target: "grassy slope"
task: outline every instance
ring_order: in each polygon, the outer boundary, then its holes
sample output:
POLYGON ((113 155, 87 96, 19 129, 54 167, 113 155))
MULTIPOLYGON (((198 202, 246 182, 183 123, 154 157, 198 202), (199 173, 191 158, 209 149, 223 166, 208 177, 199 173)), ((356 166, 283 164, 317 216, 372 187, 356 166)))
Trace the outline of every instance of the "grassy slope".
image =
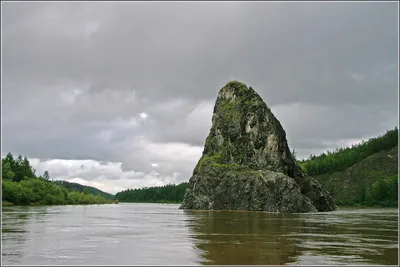
POLYGON ((344 171, 336 172, 332 174, 326 174, 313 177, 320 182, 326 190, 331 192, 335 200, 339 203, 344 200, 351 200, 365 188, 370 186, 375 182, 384 178, 392 177, 398 174, 398 146, 395 146, 393 149, 381 151, 381 152, 374 154, 346 169, 344 171))

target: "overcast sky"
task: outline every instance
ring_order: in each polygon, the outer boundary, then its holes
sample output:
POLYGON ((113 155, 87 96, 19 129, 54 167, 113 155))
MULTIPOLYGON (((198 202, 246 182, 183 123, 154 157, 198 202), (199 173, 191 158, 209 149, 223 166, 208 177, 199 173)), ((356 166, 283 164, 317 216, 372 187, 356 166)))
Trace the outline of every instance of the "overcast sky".
POLYGON ((123 189, 183 182, 188 180, 202 152, 204 143, 210 128, 213 108, 219 89, 232 79, 242 81, 257 91, 283 125, 291 148, 296 150, 299 158, 338 147, 352 144, 384 133, 398 125, 398 2, 375 3, 369 2, 252 2, 130 2, 66 3, 2 2, 2 157, 8 152, 29 157, 40 175, 47 169, 51 177, 91 185, 108 192, 115 193, 123 189))

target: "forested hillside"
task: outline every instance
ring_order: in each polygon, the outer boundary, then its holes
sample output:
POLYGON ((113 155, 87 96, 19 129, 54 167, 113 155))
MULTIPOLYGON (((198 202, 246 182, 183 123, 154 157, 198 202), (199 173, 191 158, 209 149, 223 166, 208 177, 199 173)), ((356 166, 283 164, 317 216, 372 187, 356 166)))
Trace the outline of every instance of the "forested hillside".
POLYGON ((153 187, 137 189, 130 189, 120 192, 115 195, 115 199, 117 199, 122 202, 127 202, 150 203, 181 203, 187 187, 189 183, 185 182, 177 185, 173 184, 157 187, 153 187))
POLYGON ((71 191, 75 190, 79 192, 88 193, 94 195, 99 195, 106 199, 114 199, 114 195, 102 191, 94 187, 82 185, 81 184, 65 181, 54 181, 56 184, 61 186, 71 191))
POLYGON ((330 174, 328 173, 321 175, 314 176, 315 179, 319 181, 326 190, 330 191, 337 205, 364 205, 371 206, 375 205, 388 206, 398 206, 398 145, 391 149, 385 150, 374 154, 342 171, 337 172, 330 174))
POLYGON ((388 130, 384 135, 369 139, 351 147, 337 149, 333 152, 329 151, 318 156, 310 155, 309 159, 299 161, 299 164, 306 173, 313 177, 321 183, 325 189, 329 191, 338 205, 364 205, 371 206, 375 205, 388 206, 398 206, 398 128, 396 127, 392 130, 388 130))
POLYGON ((35 171, 30 164, 29 160, 25 157, 19 156, 15 159, 9 152, 2 160, 2 206, 5 203, 19 205, 53 205, 76 204, 98 204, 113 203, 113 200, 108 200, 101 196, 91 194, 87 191, 83 192, 79 192, 75 190, 70 191, 54 182, 49 180, 50 177, 47 170, 43 176, 36 176, 35 171))
POLYGON ((393 148, 398 145, 398 128, 396 127, 392 130, 388 130, 385 135, 370 139, 367 141, 362 141, 360 144, 345 148, 338 148, 334 151, 328 151, 318 156, 311 155, 307 160, 302 160, 298 161, 303 170, 310 176, 313 176, 325 174, 331 174, 335 172, 341 171, 359 162, 376 153, 393 148))

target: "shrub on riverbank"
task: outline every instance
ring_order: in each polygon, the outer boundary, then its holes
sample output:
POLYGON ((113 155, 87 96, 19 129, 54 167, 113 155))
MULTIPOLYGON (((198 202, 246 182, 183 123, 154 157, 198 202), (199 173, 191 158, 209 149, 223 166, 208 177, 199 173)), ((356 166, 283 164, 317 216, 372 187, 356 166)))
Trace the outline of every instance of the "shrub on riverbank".
POLYGON ((82 192, 73 191, 69 191, 65 188, 49 180, 49 176, 47 172, 45 173, 44 177, 37 177, 27 158, 23 158, 20 156, 15 160, 10 152, 2 161, 2 203, 10 203, 18 205, 54 205, 77 204, 100 204, 113 203, 113 200, 105 198, 99 195, 94 195, 82 192))

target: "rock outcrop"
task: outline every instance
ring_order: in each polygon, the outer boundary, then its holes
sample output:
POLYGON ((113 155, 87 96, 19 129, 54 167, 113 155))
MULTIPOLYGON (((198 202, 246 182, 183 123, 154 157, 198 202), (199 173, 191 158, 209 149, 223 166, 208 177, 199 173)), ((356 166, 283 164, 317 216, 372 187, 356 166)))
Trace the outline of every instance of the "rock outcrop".
POLYGON ((218 210, 248 210, 278 212, 302 212, 331 211, 337 208, 328 192, 324 191, 319 183, 304 174, 297 164, 291 153, 286 140, 286 134, 282 126, 262 99, 254 90, 239 82, 233 80, 220 90, 214 108, 211 129, 206 141, 202 157, 197 164, 189 181, 189 187, 185 194, 181 209, 218 210))

